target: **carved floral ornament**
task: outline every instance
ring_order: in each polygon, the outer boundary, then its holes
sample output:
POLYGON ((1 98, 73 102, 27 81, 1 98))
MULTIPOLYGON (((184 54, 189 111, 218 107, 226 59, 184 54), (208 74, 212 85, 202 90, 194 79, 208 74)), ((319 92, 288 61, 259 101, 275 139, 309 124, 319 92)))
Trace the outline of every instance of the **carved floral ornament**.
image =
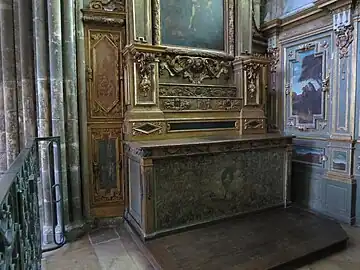
POLYGON ((278 66, 280 56, 280 52, 279 48, 275 47, 273 48, 269 48, 268 50, 268 54, 271 61, 270 62, 270 72, 276 72, 277 64, 278 66))
POLYGON ((335 31, 336 37, 336 46, 337 46, 339 50, 339 54, 340 58, 347 57, 349 52, 349 48, 354 39, 353 34, 354 27, 351 25, 348 26, 339 28, 339 29, 335 31))
POLYGON ((161 60, 160 67, 161 71, 167 70, 170 76, 177 76, 181 75, 186 78, 192 83, 197 84, 201 84, 203 80, 208 79, 215 79, 219 78, 223 75, 228 76, 229 74, 229 70, 231 66, 230 62, 226 61, 209 58, 198 57, 177 55, 165 55, 161 60))
POLYGON ((264 64, 251 62, 249 63, 245 63, 244 65, 244 69, 246 72, 247 81, 248 85, 248 89, 247 90, 251 99, 252 99, 255 97, 256 91, 256 82, 260 69, 260 68, 264 66, 264 64))
POLYGON ((150 91, 151 93, 151 87, 152 85, 151 78, 153 74, 154 67, 154 63, 158 61, 157 55, 153 53, 141 52, 135 52, 134 57, 135 62, 138 66, 139 81, 139 85, 138 86, 140 91, 143 95, 145 97, 149 96, 148 95, 150 91))
POLYGON ((91 0, 89 6, 90 9, 107 11, 110 12, 115 12, 113 11, 121 12, 125 11, 125 0, 91 0))

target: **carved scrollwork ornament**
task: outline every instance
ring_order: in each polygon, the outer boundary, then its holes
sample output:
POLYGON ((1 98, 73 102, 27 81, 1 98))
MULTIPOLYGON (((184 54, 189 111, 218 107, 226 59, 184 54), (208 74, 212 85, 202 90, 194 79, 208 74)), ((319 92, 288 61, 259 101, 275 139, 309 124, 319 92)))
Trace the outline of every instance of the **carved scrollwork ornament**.
POLYGON ((349 48, 354 39, 353 34, 354 27, 351 25, 346 26, 342 27, 335 31, 336 37, 336 46, 338 47, 339 51, 339 57, 342 58, 347 57, 349 52, 349 48))
POLYGON ((245 64, 244 63, 244 68, 246 72, 248 87, 247 91, 248 91, 250 98, 252 99, 255 97, 256 93, 256 80, 258 76, 260 68, 262 67, 262 65, 258 63, 254 63, 253 62, 245 64))
POLYGON ((167 70, 171 77, 181 75, 186 78, 192 83, 197 84, 201 84, 203 80, 208 79, 215 79, 219 78, 223 75, 227 76, 227 80, 229 75, 229 71, 231 64, 227 61, 220 60, 208 58, 197 57, 177 55, 167 55, 161 59, 160 67, 161 71, 167 70))
POLYGON ((125 11, 125 0, 91 0, 89 6, 90 9, 108 11, 108 12, 112 12, 116 11, 121 12, 125 11))
POLYGON ((139 78, 139 84, 138 86, 140 91, 143 95, 145 97, 149 96, 148 95, 150 91, 151 93, 151 85, 152 87, 151 78, 153 73, 154 67, 154 63, 158 61, 157 59, 158 59, 156 55, 152 53, 136 52, 135 51, 134 58, 136 63, 138 67, 139 78))
POLYGON ((280 53, 279 48, 275 47, 276 48, 268 48, 268 54, 271 61, 270 62, 270 72, 274 73, 275 71, 276 73, 277 66, 279 62, 280 57, 280 53))
POLYGON ((330 88, 330 75, 327 75, 325 79, 322 82, 322 90, 324 93, 329 92, 330 88))

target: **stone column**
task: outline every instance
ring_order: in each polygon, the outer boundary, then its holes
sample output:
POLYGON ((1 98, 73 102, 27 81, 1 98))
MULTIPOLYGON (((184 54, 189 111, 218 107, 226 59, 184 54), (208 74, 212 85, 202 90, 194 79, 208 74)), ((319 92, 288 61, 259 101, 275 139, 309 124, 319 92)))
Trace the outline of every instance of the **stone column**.
MULTIPOLYGON (((0 174, 2 174, 6 171, 7 167, 6 146, 6 138, 5 125, 4 96, 3 86, 2 79, 2 61, 0 61, 0 174)), ((1 48, 1 42, 0 45, 0 51, 2 51, 1 48)))
POLYGON ((71 190, 71 198, 69 198, 69 210, 71 215, 70 220, 77 222, 82 220, 82 207, 81 190, 80 167, 79 129, 78 112, 77 69, 76 61, 77 59, 76 50, 76 39, 75 24, 76 26, 75 15, 76 9, 74 0, 62 0, 63 10, 67 12, 63 12, 63 63, 64 85, 66 105, 66 118, 67 163, 68 165, 67 170, 68 176, 71 180, 69 183, 71 190))
POLYGON ((19 153, 18 115, 17 110, 17 95, 15 59, 14 33, 13 2, 12 0, 3 0, 0 9, 1 48, 2 72, 4 100, 5 122, 6 142, 7 162, 8 168, 16 158, 19 153))
MULTIPOLYGON (((78 90, 79 100, 83 101, 79 103, 79 113, 80 119, 87 119, 87 114, 86 101, 87 97, 86 88, 86 76, 85 53, 85 49, 84 26, 82 18, 82 13, 81 9, 85 7, 85 1, 87 4, 88 0, 76 0, 76 12, 77 48, 77 62, 78 90)), ((82 149, 81 154, 82 156, 81 161, 81 165, 83 184, 84 189, 82 193, 83 197, 82 205, 83 203, 84 216, 90 216, 90 207, 88 203, 84 205, 84 201, 89 202, 89 188, 90 171, 88 165, 88 156, 90 152, 88 149, 87 139, 87 125, 86 121, 82 121, 79 123, 81 140, 80 139, 82 149)))
POLYGON ((19 9, 20 4, 21 6, 20 0, 13 0, 13 4, 14 36, 15 66, 16 74, 16 78, 17 100, 17 112, 18 126, 19 142, 19 146, 20 152, 24 147, 24 136, 23 117, 22 98, 21 75, 21 66, 20 61, 21 63, 20 46, 20 25, 19 16, 20 18, 19 9))
MULTIPOLYGON (((61 142, 61 168, 56 168, 55 176, 55 183, 59 183, 59 173, 61 170, 62 178, 61 177, 63 193, 64 215, 62 218, 60 212, 57 213, 59 219, 64 218, 65 225, 69 223, 68 185, 67 180, 66 144, 65 123, 65 111, 64 106, 66 106, 64 98, 64 88, 63 84, 64 80, 63 72, 62 37, 62 27, 61 0, 47 0, 48 14, 48 23, 49 45, 50 82, 51 92, 51 101, 52 135, 55 136, 60 136, 61 142)), ((59 149, 54 148, 55 157, 59 149)), ((66 12, 70 12, 67 9, 66 12)))
POLYGON ((24 146, 27 147, 31 145, 36 135, 36 128, 35 97, 34 83, 33 76, 34 72, 33 49, 32 6, 31 1, 21 1, 18 5, 19 36, 19 49, 20 61, 21 77, 20 81, 22 109, 22 118, 23 138, 24 146))
MULTIPOLYGON (((48 137, 51 133, 51 114, 50 95, 49 66, 48 59, 49 55, 48 48, 48 42, 46 18, 46 0, 33 0, 33 14, 35 43, 35 64, 37 107, 37 133, 38 137, 48 137)), ((52 241, 51 195, 50 180, 50 173, 48 151, 48 147, 47 143, 39 143, 40 157, 41 184, 39 182, 39 200, 41 211, 41 221, 43 228, 43 241, 45 245, 52 241)))

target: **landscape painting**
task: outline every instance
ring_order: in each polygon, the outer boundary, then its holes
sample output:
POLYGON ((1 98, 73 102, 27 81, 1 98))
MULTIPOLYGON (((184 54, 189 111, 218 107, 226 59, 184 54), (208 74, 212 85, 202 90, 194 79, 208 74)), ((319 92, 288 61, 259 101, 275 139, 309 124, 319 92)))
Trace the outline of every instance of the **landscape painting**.
POLYGON ((298 124, 309 125, 315 125, 315 116, 321 116, 322 114, 322 63, 322 55, 316 55, 314 50, 310 50, 298 53, 298 61, 292 63, 291 90, 292 104, 291 102, 292 110, 292 116, 296 116, 298 120, 298 124))
POLYGON ((191 47, 224 51, 224 0, 160 0, 161 32, 161 40, 163 45, 170 45, 191 47))
POLYGON ((324 149, 322 148, 311 147, 301 146, 294 146, 293 149, 293 157, 294 161, 310 164, 322 165, 322 157, 324 154, 324 149))
POLYGON ((347 153, 343 151, 334 151, 333 154, 332 164, 332 168, 335 170, 342 171, 346 171, 347 157, 347 153))

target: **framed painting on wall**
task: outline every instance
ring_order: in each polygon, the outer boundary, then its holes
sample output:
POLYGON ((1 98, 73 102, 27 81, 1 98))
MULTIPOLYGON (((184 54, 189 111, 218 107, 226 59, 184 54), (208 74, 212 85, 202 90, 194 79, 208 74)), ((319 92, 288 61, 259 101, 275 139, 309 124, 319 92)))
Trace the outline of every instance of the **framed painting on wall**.
POLYGON ((309 42, 294 43, 285 49, 284 66, 285 72, 284 85, 285 103, 284 103, 286 114, 286 131, 295 132, 302 132, 307 131, 312 133, 316 132, 320 134, 328 132, 328 119, 329 97, 330 85, 329 68, 330 36, 327 34, 316 40, 309 42))
POLYGON ((161 43, 164 45, 190 47, 201 49, 207 49, 221 51, 226 51, 226 35, 228 11, 228 0, 160 0, 161 39, 161 43))
POLYGON ((315 125, 314 121, 317 117, 321 118, 322 116, 323 101, 322 96, 322 73, 323 59, 322 55, 317 55, 313 49, 298 53, 298 61, 293 62, 292 76, 291 79, 292 90, 291 94, 292 102, 292 115, 297 117, 299 124, 310 124, 315 125))

